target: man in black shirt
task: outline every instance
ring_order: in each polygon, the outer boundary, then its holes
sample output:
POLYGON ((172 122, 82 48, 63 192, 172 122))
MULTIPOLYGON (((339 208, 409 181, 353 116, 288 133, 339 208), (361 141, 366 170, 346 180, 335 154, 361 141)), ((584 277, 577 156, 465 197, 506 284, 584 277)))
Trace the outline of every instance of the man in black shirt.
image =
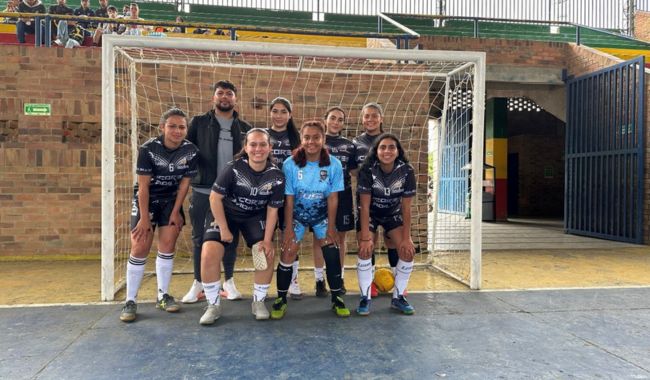
MULTIPOLYGON (((35 22, 34 19, 27 19, 19 18, 16 24, 16 31, 17 39, 20 44, 25 43, 25 34, 35 34, 36 32, 35 22)), ((40 0, 22 0, 18 6, 18 12, 23 13, 46 13, 45 7, 40 0)), ((39 32, 43 28, 39 27, 39 32)))
POLYGON ((159 225, 158 240, 158 252, 156 262, 156 272, 158 295, 156 307, 169 312, 176 312, 180 309, 174 298, 168 294, 173 267, 173 261, 176 241, 185 222, 182 204, 189 190, 190 180, 197 172, 198 151, 195 145, 185 139, 187 132, 187 118, 181 109, 172 108, 163 115, 160 126, 162 133, 159 137, 150 139, 139 148, 136 170, 138 177, 134 190, 131 219, 131 250, 126 272, 126 303, 120 316, 121 321, 128 322, 135 320, 137 308, 136 298, 144 272, 147 256, 152 246, 155 227, 159 225))
MULTIPOLYGON (((233 83, 223 80, 214 84, 213 109, 202 115, 195 116, 190 123, 187 138, 199 148, 199 172, 192 182, 192 191, 189 210, 192 226, 194 281, 189 291, 182 299, 182 303, 192 303, 197 302, 203 290, 201 283, 201 248, 203 244, 204 226, 206 215, 210 210, 209 205, 209 197, 212 186, 218 175, 232 159, 233 155, 241 150, 243 140, 247 131, 251 129, 251 125, 240 119, 238 114, 234 109, 237 103, 237 90, 233 83)), ((226 281, 222 284, 229 300, 240 299, 241 295, 235 286, 232 278, 234 270, 234 262, 236 258, 237 242, 227 246, 223 261, 226 281)))

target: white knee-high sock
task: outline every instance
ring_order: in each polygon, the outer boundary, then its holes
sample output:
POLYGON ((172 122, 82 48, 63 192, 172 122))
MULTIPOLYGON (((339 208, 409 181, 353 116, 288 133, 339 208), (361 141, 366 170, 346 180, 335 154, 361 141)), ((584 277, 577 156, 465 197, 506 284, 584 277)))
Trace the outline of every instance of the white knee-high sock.
POLYGON ((322 267, 319 268, 317 267, 314 268, 314 272, 315 280, 318 281, 324 281, 324 268, 322 267))
POLYGON ((158 291, 158 300, 162 299, 163 294, 168 294, 169 290, 169 286, 173 270, 174 257, 174 253, 163 253, 158 251, 156 262, 156 272, 158 291))
POLYGON ((220 296, 219 292, 221 287, 221 281, 217 281, 209 283, 204 282, 202 283, 207 302, 212 305, 220 305, 220 296))
POLYGON ((267 295, 270 284, 262 284, 254 283, 253 296, 253 300, 256 301, 264 301, 267 295))
POLYGON ((395 286, 393 292, 393 297, 395 298, 402 295, 406 289, 408 285, 409 278, 413 269, 413 262, 405 262, 400 259, 397 264, 396 269, 395 282, 395 286))
POLYGON ((293 271, 292 272, 292 276, 291 283, 297 283, 298 272, 299 268, 299 261, 297 258, 292 264, 293 271))
POLYGON ((370 289, 373 280, 373 276, 372 265, 371 259, 362 259, 358 258, 357 267, 358 280, 361 294, 362 297, 366 297, 369 299, 371 298, 370 289))
POLYGON ((131 300, 135 302, 137 297, 141 282, 144 274, 147 258, 137 258, 130 255, 127 265, 126 276, 127 274, 126 287, 126 299, 127 301, 131 300))

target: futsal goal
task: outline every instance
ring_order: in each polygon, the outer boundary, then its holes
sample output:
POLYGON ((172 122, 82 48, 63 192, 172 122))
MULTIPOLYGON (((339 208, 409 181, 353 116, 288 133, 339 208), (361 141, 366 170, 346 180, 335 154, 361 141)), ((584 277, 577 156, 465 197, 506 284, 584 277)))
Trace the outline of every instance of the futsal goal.
MULTIPOLYGON (((111 300, 125 282, 125 270, 130 248, 129 225, 138 146, 151 137, 158 135, 159 118, 169 107, 179 107, 189 115, 203 114, 212 108, 212 84, 226 78, 238 87, 237 100, 240 117, 257 127, 270 126, 268 102, 279 95, 293 101, 293 117, 298 126, 304 119, 322 117, 327 108, 336 105, 346 110, 347 118, 343 135, 350 139, 362 133, 361 109, 367 102, 378 102, 384 109, 384 130, 398 135, 417 174, 417 194, 413 204, 412 232, 417 251, 416 265, 435 268, 475 289, 480 288, 481 242, 481 193, 483 158, 483 131, 485 54, 477 52, 352 48, 190 39, 125 36, 103 36, 102 54, 102 300, 111 300)), ((191 259, 190 216, 177 245, 177 257, 191 259)), ((349 233, 349 252, 356 249, 354 234, 349 233)), ((240 270, 250 269, 237 264, 240 270)))

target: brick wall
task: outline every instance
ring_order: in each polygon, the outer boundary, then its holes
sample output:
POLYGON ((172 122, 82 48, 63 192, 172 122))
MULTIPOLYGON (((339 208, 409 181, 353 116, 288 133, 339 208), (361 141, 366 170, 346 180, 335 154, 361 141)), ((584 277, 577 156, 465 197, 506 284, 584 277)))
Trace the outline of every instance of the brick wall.
MULTIPOLYGON (((100 246, 100 159, 101 57, 99 49, 37 49, 26 46, 0 46, 0 139, 0 257, 64 256, 98 257, 100 246), (51 103, 52 117, 23 116, 23 103, 51 103)), ((425 37, 420 41, 426 49, 467 50, 486 51, 488 64, 516 64, 536 66, 567 67, 570 74, 584 73, 616 63, 615 59, 584 47, 556 43, 489 39, 466 39, 450 37, 425 37)), ((351 135, 360 129, 359 116, 360 104, 377 99, 390 106, 390 91, 404 90, 405 83, 392 83, 381 91, 376 88, 385 82, 346 81, 347 76, 340 76, 337 81, 319 79, 320 88, 333 88, 343 82, 356 97, 343 100, 352 104, 348 126, 351 135)), ((387 125, 402 127, 412 161, 422 162, 425 166, 417 168, 424 174, 427 158, 426 149, 421 149, 426 140, 422 121, 425 115, 419 107, 396 109, 388 106, 387 125)), ((270 89, 264 93, 253 93, 251 84, 246 82, 247 72, 241 72, 242 91, 239 100, 244 117, 260 126, 269 124, 265 103, 282 92, 284 87, 270 89)), ((157 102, 158 110, 171 103, 186 103, 191 115, 206 110, 210 102, 209 84, 215 80, 213 76, 194 76, 195 72, 188 70, 186 74, 201 96, 193 99, 172 99, 163 94, 157 102)), ((299 118, 324 111, 313 104, 325 104, 316 91, 293 99, 299 118)), ((157 87, 165 90, 165 83, 175 82, 176 75, 164 75, 159 71, 156 75, 157 87)), ((143 100, 153 111, 142 123, 155 123, 159 114, 153 105, 151 97, 143 100)), ((427 94, 415 91, 410 101, 413 106, 428 100, 427 94)), ((647 206, 644 210, 645 240, 649 241, 650 216, 647 206)), ((645 204, 650 204, 650 180, 646 178, 645 204)), ((646 152, 646 177, 650 172, 650 152, 646 152)), ((296 81, 284 78, 284 86, 295 86, 296 81)), ((341 92, 348 95, 345 87, 340 87, 341 92)))
POLYGON ((33 47, 1 46, 0 79, 0 227, 0 256, 98 255, 99 249, 100 217, 99 212, 100 156, 99 141, 100 106, 100 51, 96 49, 40 49, 37 56, 33 47), (52 105, 52 117, 23 116, 23 103, 48 103, 52 105))
MULTIPOLYGON (((0 46, 0 129, 0 257, 50 256, 100 257, 101 171, 101 60, 100 49, 38 49, 26 46, 0 46), (52 117, 23 116, 23 103, 48 103, 52 105, 52 117)), ((138 120, 142 133, 140 143, 149 135, 158 133, 155 127, 162 111, 173 105, 179 105, 191 115, 205 112, 210 107, 211 85, 216 79, 229 78, 239 86, 239 110, 245 119, 257 126, 269 126, 267 102, 279 95, 289 96, 294 104, 294 117, 298 124, 306 117, 321 117, 328 105, 340 104, 349 109, 348 136, 354 136, 361 130, 360 109, 366 102, 377 101, 386 106, 386 130, 399 130, 412 160, 423 164, 415 168, 420 172, 419 217, 414 220, 414 229, 422 234, 426 227, 426 148, 426 122, 428 114, 428 81, 384 80, 378 75, 364 79, 351 75, 290 74, 273 71, 252 74, 251 70, 215 69, 205 72, 195 68, 172 70, 164 65, 142 69, 138 74, 138 104, 141 109, 138 120)), ((127 128, 130 123, 130 103, 125 102, 118 112, 121 118, 117 125, 127 128)), ((117 94, 128 93, 128 76, 118 68, 122 81, 117 87, 117 94)), ((129 199, 120 208, 121 225, 128 223, 129 199)), ((128 130, 118 132, 117 141, 128 135, 128 130)), ((129 175, 119 177, 127 184, 129 175)), ((118 144, 117 149, 129 148, 124 144, 118 144)), ((250 57, 230 57, 229 59, 250 59, 250 57)), ((125 154, 127 166, 130 157, 125 154)))
POLYGON ((634 37, 641 40, 650 42, 650 12, 640 11, 637 10, 635 13, 634 25, 635 23, 634 37))

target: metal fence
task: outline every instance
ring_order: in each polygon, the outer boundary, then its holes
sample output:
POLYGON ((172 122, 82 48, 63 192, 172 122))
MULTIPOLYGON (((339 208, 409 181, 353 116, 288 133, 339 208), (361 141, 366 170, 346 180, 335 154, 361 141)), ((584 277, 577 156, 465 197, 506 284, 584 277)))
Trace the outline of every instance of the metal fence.
POLYGON ((261 9, 354 15, 375 15, 379 12, 416 15, 433 15, 467 17, 478 17, 525 20, 562 21, 585 25, 592 27, 621 31, 627 31, 633 23, 632 18, 635 9, 650 11, 650 0, 398 0, 226 0, 144 0, 149 2, 170 3, 181 5, 194 4, 261 9))

